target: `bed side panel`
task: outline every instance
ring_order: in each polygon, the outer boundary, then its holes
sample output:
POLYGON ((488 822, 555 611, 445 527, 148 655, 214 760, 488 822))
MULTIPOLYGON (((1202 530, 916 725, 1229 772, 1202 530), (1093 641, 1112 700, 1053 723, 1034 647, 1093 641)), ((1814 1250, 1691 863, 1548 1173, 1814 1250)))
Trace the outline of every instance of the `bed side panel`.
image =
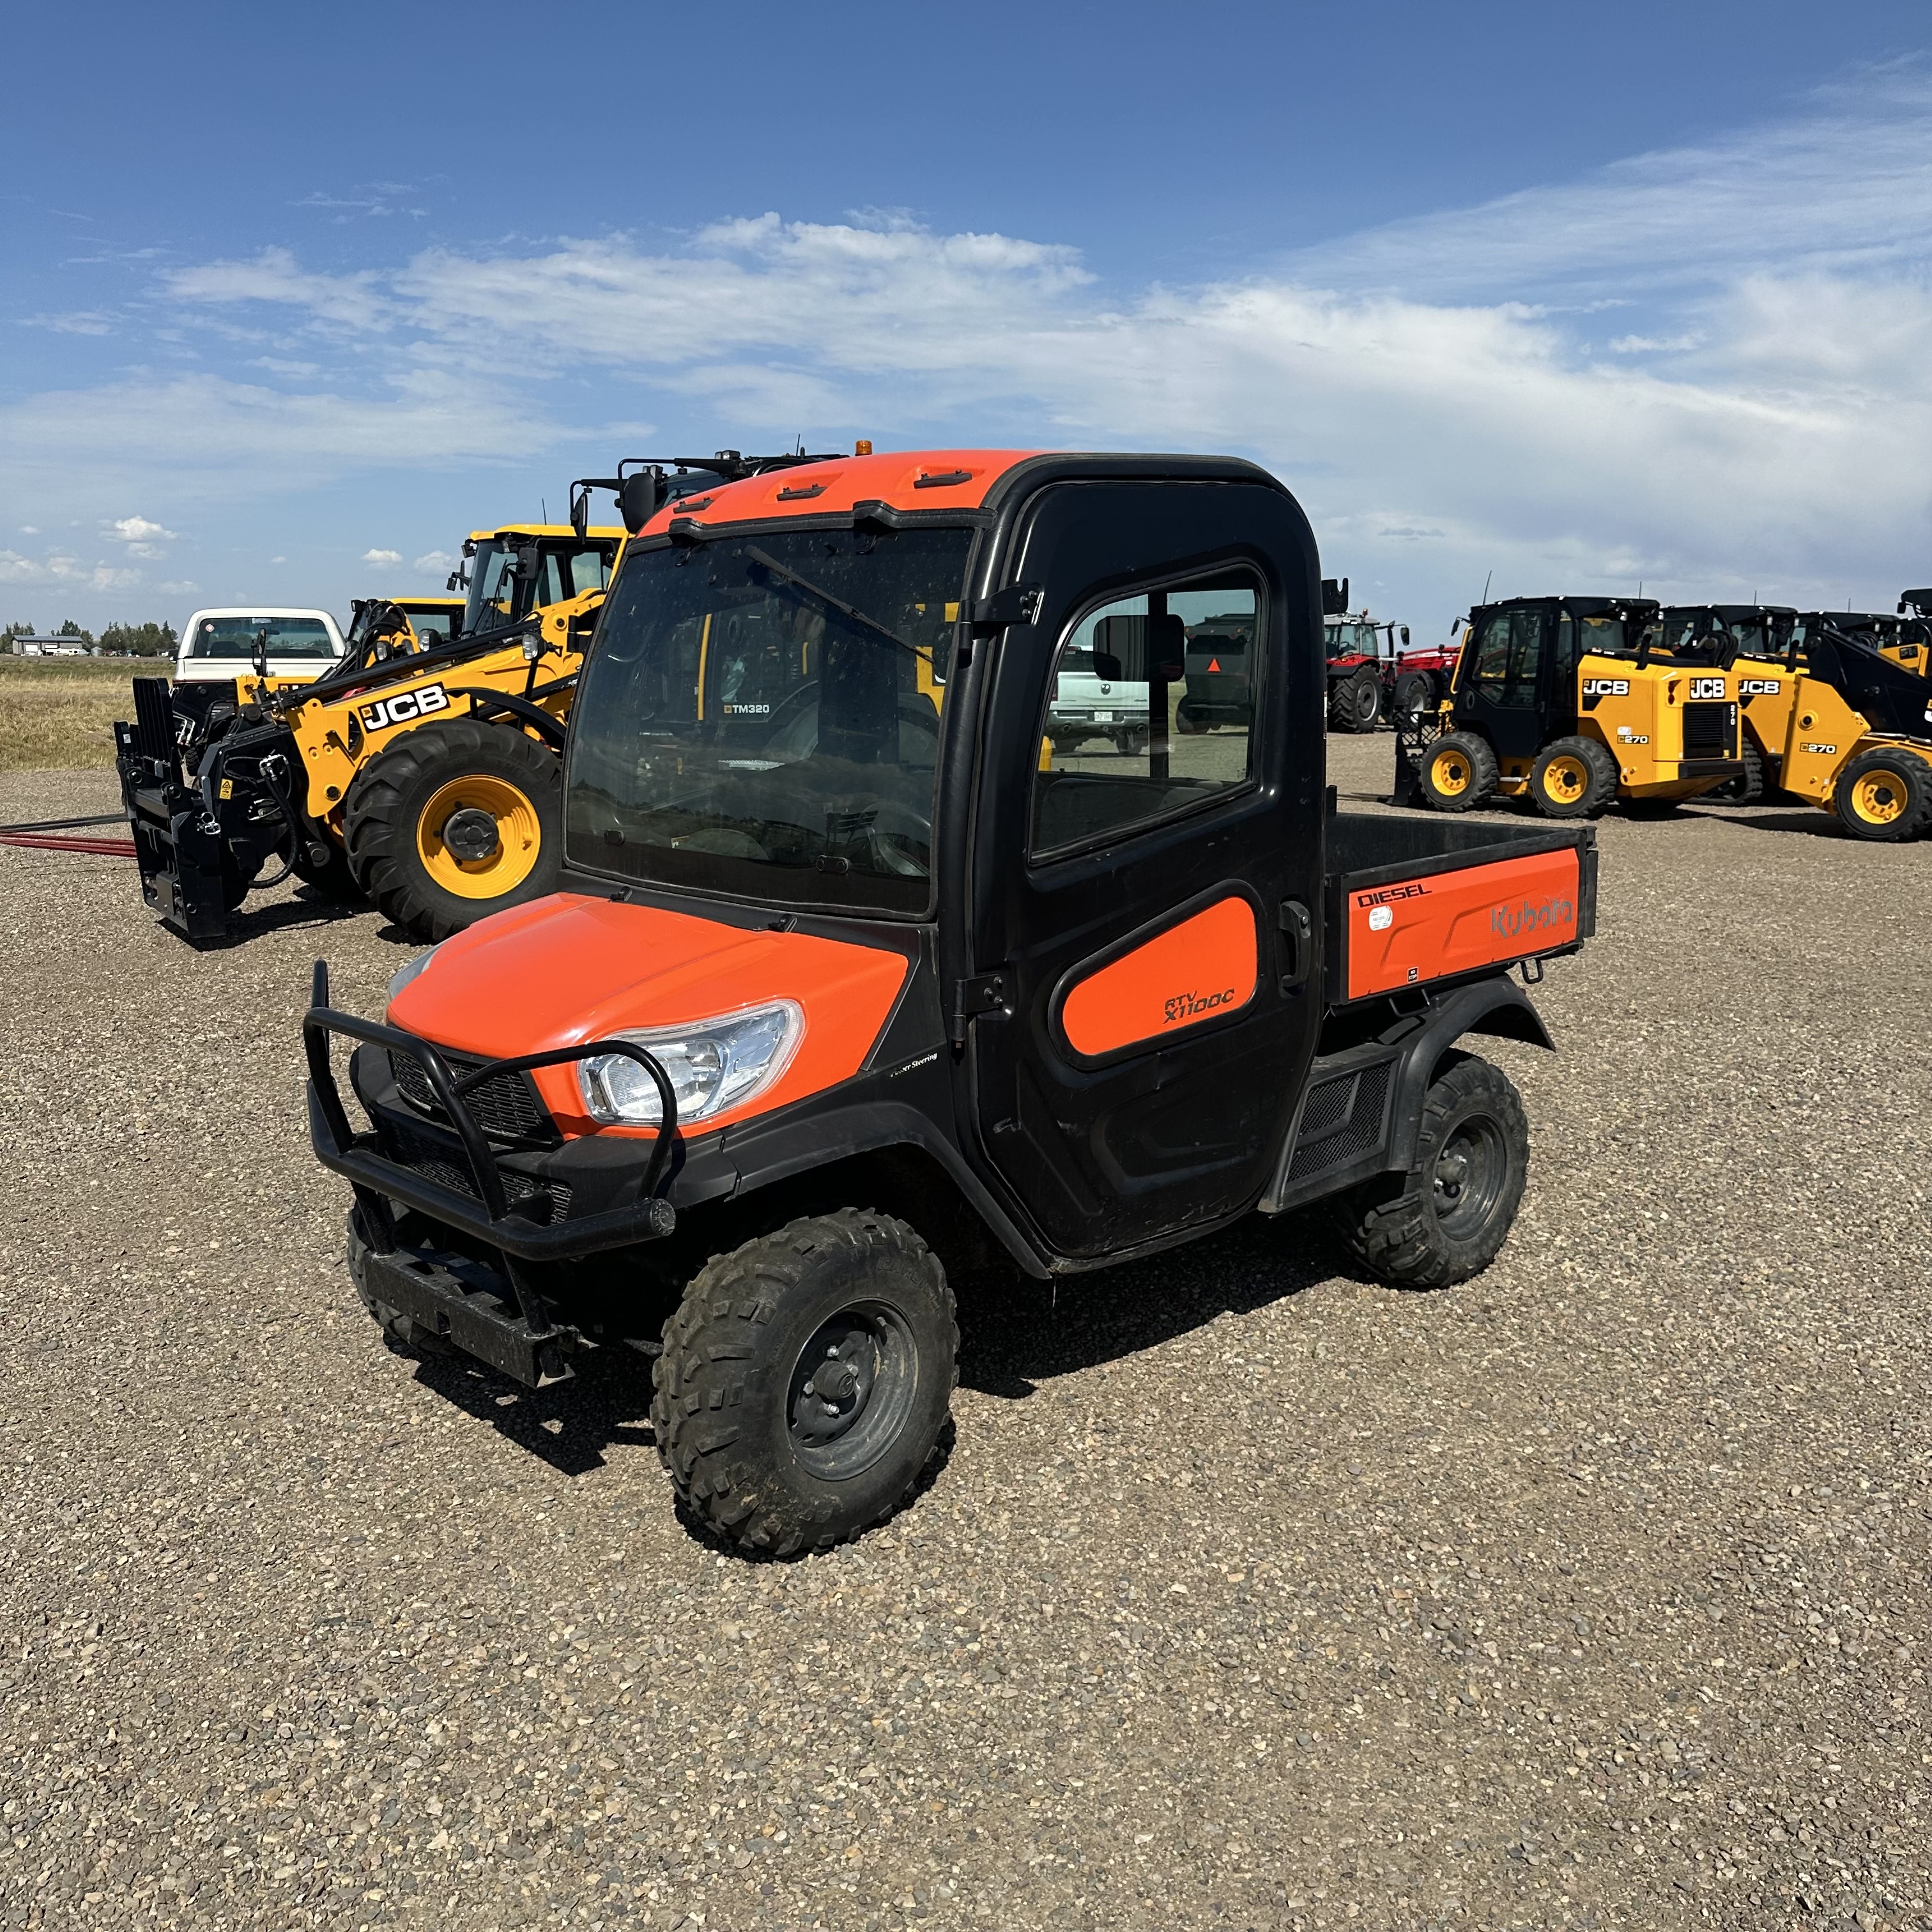
POLYGON ((1579 924, 1581 879, 1578 851, 1573 847, 1419 875, 1407 880, 1346 890, 1346 998, 1352 1000, 1575 946, 1582 935, 1579 924))

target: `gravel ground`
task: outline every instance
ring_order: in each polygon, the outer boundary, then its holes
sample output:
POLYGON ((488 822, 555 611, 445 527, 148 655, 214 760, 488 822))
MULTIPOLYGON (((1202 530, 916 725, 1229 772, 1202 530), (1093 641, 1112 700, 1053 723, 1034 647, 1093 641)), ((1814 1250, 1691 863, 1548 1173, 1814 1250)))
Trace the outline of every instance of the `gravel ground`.
MULTIPOLYGON (((534 1396, 385 1352, 340 1263, 344 1191, 308 1157, 298 1114, 296 1022, 313 957, 331 957, 342 1003, 373 1011, 403 950, 359 916, 272 897, 242 946, 198 957, 148 923, 125 863, 0 850, 8 928, 0 1108, 11 1172, 1 1244, 8 1511, 0 1538, 0 1922, 9 1926, 1221 1927, 1903 1926, 1926 1922, 1928 1455, 1924 1178, 1931 1154, 1924 976, 1932 850, 1854 845, 1820 813, 1788 809, 1603 826, 1602 935, 1540 993, 1562 1054, 1499 1050, 1526 1094, 1535 1166, 1514 1238, 1485 1277, 1444 1294, 1408 1297, 1350 1280, 1311 1216, 1251 1228, 1060 1291, 1012 1284, 968 1305, 957 1445, 930 1492, 892 1525, 838 1556, 777 1566, 724 1560, 680 1525, 651 1445, 644 1365, 598 1361, 579 1383, 534 1396)), ((100 775, 0 778, 0 820, 107 807, 100 775)), ((1334 746, 1345 795, 1387 782, 1388 737, 1334 746)))

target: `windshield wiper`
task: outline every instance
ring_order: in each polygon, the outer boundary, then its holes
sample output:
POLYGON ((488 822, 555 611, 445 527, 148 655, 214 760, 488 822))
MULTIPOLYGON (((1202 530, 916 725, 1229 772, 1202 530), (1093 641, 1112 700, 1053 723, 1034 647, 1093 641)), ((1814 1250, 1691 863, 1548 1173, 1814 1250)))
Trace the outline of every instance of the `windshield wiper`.
POLYGON ((904 639, 877 620, 794 571, 756 545, 747 544, 743 554, 767 572, 843 616, 879 634, 900 649, 921 658, 927 654, 904 639))

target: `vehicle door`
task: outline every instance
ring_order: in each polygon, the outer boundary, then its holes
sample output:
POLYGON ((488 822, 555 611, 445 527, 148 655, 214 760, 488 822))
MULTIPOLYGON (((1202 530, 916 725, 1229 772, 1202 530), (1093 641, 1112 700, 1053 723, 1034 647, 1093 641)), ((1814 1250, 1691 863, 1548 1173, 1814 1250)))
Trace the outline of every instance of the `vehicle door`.
POLYGON ((1322 884, 1324 676, 1316 547, 1293 499, 1263 485, 1096 482, 1054 484, 1024 515, 1006 578, 1040 590, 1036 621, 1004 632, 991 673, 974 790, 969 922, 982 1010, 969 1030, 973 1125, 985 1155, 1053 1250, 1072 1257, 1108 1253, 1238 1211, 1258 1196, 1289 1123, 1322 1010, 1312 925, 1322 884), (1115 740, 1042 758, 1057 679, 1084 656, 1137 700, 1138 714, 1115 740), (1182 725, 1189 626, 1246 616, 1247 704, 1182 725))
POLYGON ((1464 648, 1467 668, 1460 673, 1458 691, 1460 722, 1480 731, 1503 760, 1532 758, 1545 740, 1543 680, 1548 613, 1538 607, 1492 610, 1484 617, 1478 633, 1464 648))

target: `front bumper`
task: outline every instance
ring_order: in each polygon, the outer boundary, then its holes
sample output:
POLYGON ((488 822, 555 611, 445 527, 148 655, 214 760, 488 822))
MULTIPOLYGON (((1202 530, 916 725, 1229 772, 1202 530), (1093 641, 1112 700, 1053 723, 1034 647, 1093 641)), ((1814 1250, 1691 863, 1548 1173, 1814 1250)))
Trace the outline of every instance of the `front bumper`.
MULTIPOLYGON (((668 1078, 655 1058, 631 1042, 608 1040, 488 1063, 459 1076, 435 1045, 408 1032, 331 1009, 326 966, 317 962, 311 1006, 303 1018, 304 1039, 310 1074, 307 1091, 311 1144, 318 1160, 351 1182, 379 1256, 394 1254, 387 1202, 400 1202, 509 1259, 554 1262, 665 1238, 676 1229, 676 1210, 660 1194, 679 1141, 675 1098, 668 1078), (555 1213, 561 1190, 544 1171, 568 1165, 565 1154, 544 1159, 499 1152, 484 1132, 465 1097, 490 1080, 604 1054, 621 1054, 642 1064, 658 1088, 664 1125, 651 1142, 568 1143, 585 1186, 563 1197, 573 1206, 580 1191, 588 1204, 632 1196, 627 1204, 595 1205, 586 1214, 555 1213), (410 1058, 421 1068, 448 1129, 410 1121, 408 1131, 428 1144, 432 1158, 411 1162, 397 1158, 382 1132, 358 1132, 350 1124, 330 1060, 330 1042, 337 1035, 410 1058)), ((357 1078, 358 1094, 380 1122, 389 1112, 371 1088, 386 1076, 357 1078)))

